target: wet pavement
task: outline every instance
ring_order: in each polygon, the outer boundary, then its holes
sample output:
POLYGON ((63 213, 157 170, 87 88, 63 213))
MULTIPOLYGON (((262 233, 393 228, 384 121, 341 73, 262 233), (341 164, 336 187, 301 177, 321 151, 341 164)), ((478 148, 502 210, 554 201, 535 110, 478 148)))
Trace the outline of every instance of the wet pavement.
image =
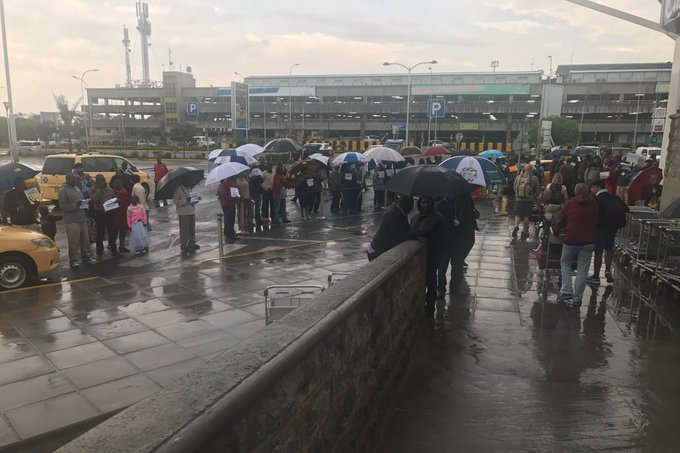
MULTIPOLYGON (((204 199, 197 208, 197 241, 202 247, 197 255, 185 260, 179 259, 178 233, 174 206, 151 210, 153 230, 151 252, 147 256, 115 258, 107 254, 97 264, 85 265, 75 271, 63 266, 47 281, 34 287, 0 293, 0 446, 15 442, 125 407, 147 396, 261 329, 265 325, 264 288, 273 285, 328 285, 328 276, 336 272, 336 279, 366 263, 365 250, 366 232, 374 227, 376 215, 368 211, 356 216, 300 221, 292 203, 289 210, 292 224, 276 226, 256 234, 244 234, 236 244, 225 246, 226 258, 218 257, 216 214, 219 209, 213 188, 202 188, 204 199)), ((58 242, 65 240, 60 230, 58 242)))
POLYGON ((506 219, 497 218, 486 221, 468 260, 466 295, 448 297, 432 322, 426 322, 406 378, 377 452, 573 452, 596 451, 635 452, 671 452, 680 450, 680 371, 678 334, 680 315, 676 296, 651 293, 648 285, 636 286, 626 274, 617 271, 615 284, 587 288, 581 309, 557 303, 557 276, 548 274, 547 285, 534 257, 535 244, 518 242, 511 245, 506 219))

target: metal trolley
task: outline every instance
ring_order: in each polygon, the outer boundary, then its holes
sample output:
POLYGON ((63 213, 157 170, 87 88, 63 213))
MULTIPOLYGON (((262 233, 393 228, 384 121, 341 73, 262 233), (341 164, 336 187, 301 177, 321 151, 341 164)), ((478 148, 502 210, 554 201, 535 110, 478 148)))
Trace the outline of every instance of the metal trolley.
POLYGON ((275 285, 266 287, 264 291, 265 303, 265 313, 266 325, 272 322, 280 319, 289 313, 315 297, 325 290, 324 286, 319 285, 275 285))
POLYGON ((659 240, 657 252, 657 258, 652 281, 657 288, 663 283, 675 291, 680 293, 680 220, 672 223, 663 225, 658 225, 659 240))
POLYGON ((658 212, 646 207, 637 207, 631 206, 630 211, 627 215, 626 226, 618 230, 616 238, 616 249, 619 255, 626 264, 632 264, 638 252, 640 242, 641 226, 641 221, 649 219, 654 219, 658 218, 658 212))

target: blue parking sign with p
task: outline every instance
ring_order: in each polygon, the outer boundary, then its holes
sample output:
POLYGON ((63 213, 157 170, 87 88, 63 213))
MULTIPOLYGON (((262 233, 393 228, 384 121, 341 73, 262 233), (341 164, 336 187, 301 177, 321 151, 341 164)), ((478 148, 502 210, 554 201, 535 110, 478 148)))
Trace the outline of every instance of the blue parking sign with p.
POLYGON ((187 116, 198 116, 199 114, 199 106, 198 102, 188 102, 186 112, 187 116))
POLYGON ((444 118, 446 114, 446 105, 444 99, 430 99, 428 102, 428 118, 444 118))

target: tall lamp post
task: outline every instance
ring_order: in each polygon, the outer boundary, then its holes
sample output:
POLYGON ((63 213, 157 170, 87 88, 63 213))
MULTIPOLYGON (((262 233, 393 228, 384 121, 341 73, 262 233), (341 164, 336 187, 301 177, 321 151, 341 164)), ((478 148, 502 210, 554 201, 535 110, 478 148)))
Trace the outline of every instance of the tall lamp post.
POLYGON ((289 134, 292 139, 292 83, 292 72, 295 66, 300 66, 300 63, 296 63, 292 65, 291 66, 289 73, 288 87, 289 89, 289 134))
POLYGON ((7 110, 8 132, 8 138, 10 150, 10 154, 13 162, 18 162, 19 160, 16 147, 16 131, 15 120, 13 112, 13 102, 10 75, 9 59, 6 32, 4 5, 4 0, 0 0, 0 19, 2 31, 2 36, 4 60, 7 94, 8 99, 5 105, 7 110))
POLYGON ((640 110, 640 100, 645 94, 641 92, 642 90, 641 85, 642 81, 638 72, 639 87, 638 91, 635 95, 637 98, 637 103, 635 115, 635 124, 633 142, 633 152, 637 147, 637 132, 638 122, 640 110))
POLYGON ((384 62, 382 66, 389 66, 393 65, 402 67, 406 70, 408 74, 407 85, 407 102, 406 123, 405 140, 406 146, 409 146, 409 129, 410 109, 411 87, 411 74, 412 70, 421 65, 430 64, 437 64, 437 60, 432 60, 418 63, 410 67, 400 63, 394 62, 384 62))
MULTIPOLYGON (((87 99, 85 98, 84 91, 85 82, 84 79, 85 75, 90 72, 96 72, 100 69, 89 69, 84 71, 80 77, 72 75, 73 78, 80 81, 81 85, 81 98, 83 101, 83 106, 85 106, 87 99)), ((86 123, 85 127, 86 137, 86 143, 88 150, 90 147, 90 134, 89 129, 91 125, 91 109, 88 108, 88 113, 86 117, 86 123)))

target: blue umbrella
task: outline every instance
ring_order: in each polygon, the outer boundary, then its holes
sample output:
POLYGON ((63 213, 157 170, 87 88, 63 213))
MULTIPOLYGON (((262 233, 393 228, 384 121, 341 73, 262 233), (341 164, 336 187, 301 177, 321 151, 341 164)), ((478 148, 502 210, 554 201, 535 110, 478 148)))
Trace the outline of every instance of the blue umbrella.
POLYGON ((15 180, 18 176, 24 180, 32 178, 40 172, 39 170, 25 164, 19 163, 9 163, 4 165, 0 166, 0 189, 8 189, 14 187, 15 180))
POLYGON ((340 164, 347 163, 352 164, 368 162, 370 159, 361 153, 355 152, 347 152, 339 155, 333 159, 333 164, 339 165, 340 164))
POLYGON ((495 159, 500 158, 505 156, 505 154, 500 151, 493 149, 491 150, 487 150, 479 154, 479 158, 480 157, 488 159, 495 159))
POLYGON ((469 183, 481 186, 499 185, 507 185, 507 179, 498 166, 488 159, 476 156, 456 156, 445 160, 439 165, 454 171, 462 175, 469 183))

